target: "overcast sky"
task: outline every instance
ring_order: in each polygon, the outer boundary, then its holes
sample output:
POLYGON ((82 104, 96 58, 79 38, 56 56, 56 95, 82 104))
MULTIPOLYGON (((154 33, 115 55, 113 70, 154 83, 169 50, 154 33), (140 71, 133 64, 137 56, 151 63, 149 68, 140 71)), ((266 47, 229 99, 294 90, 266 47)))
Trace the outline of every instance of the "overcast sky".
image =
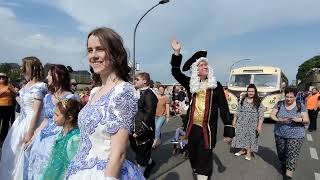
MULTIPOLYGON (((266 1, 258 0, 172 0, 168 3, 157 7, 144 18, 138 27, 136 39, 136 59, 143 71, 150 72, 153 80, 157 80, 164 83, 171 83, 175 82, 170 73, 170 59, 172 51, 170 44, 170 39, 175 36, 182 45, 182 52, 185 60, 198 50, 207 50, 210 63, 214 70, 218 80, 223 83, 227 82, 229 67, 239 59, 249 58, 253 61, 242 62, 236 65, 272 65, 282 68, 290 81, 294 80, 299 65, 309 58, 320 54, 320 0, 270 0, 266 1)), ((88 64, 86 56, 86 37, 89 31, 97 27, 104 26, 112 28, 122 36, 126 46, 132 57, 134 27, 143 13, 159 1, 153 0, 57 0, 52 1, 36 0, 0 0, 0 61, 20 63, 22 57, 34 55, 40 58, 44 64, 48 62, 70 65, 76 70, 88 69, 88 64)))

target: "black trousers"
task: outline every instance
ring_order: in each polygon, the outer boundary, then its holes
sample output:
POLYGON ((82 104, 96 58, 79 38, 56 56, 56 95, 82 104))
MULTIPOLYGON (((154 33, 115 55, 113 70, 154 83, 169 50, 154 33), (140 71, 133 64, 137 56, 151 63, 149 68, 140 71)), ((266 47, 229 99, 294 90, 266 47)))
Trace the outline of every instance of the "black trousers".
POLYGON ((4 141, 8 132, 9 127, 9 123, 11 116, 11 106, 0 106, 0 121, 2 124, 1 130, 1 134, 0 137, 2 141, 4 141))
POLYGON ((136 157, 135 160, 136 158, 137 163, 141 166, 146 167, 149 163, 149 161, 151 157, 151 153, 152 149, 153 140, 154 139, 150 140, 144 144, 138 145, 133 137, 131 137, 129 138, 131 147, 135 153, 136 157))
POLYGON ((277 136, 275 136, 276 145, 278 157, 283 167, 284 166, 287 170, 294 171, 296 168, 296 163, 297 163, 300 152, 303 142, 304 138, 284 138, 277 136))
POLYGON ((308 114, 309 116, 310 122, 308 130, 316 130, 317 128, 317 122, 318 110, 308 110, 308 114))
POLYGON ((202 130, 202 127, 195 125, 194 124, 189 135, 188 142, 188 148, 189 160, 194 173, 201 174, 199 175, 211 176, 213 167, 213 164, 212 149, 205 149, 204 142, 204 138, 202 130))

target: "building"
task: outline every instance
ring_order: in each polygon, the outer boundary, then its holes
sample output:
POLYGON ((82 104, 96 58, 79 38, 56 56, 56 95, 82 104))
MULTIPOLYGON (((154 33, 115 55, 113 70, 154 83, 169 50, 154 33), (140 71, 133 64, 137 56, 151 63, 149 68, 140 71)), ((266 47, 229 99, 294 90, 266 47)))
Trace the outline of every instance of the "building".
POLYGON ((303 91, 307 91, 311 88, 315 87, 319 89, 320 87, 320 68, 312 68, 311 70, 307 72, 306 77, 305 79, 300 81, 297 86, 298 89, 303 91))

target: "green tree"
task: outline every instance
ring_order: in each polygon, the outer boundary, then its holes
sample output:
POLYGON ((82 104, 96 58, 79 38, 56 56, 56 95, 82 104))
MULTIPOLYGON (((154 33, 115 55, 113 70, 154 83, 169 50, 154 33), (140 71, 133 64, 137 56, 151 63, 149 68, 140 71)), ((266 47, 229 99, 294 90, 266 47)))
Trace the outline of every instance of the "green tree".
POLYGON ((19 65, 14 63, 1 63, 0 66, 0 72, 5 73, 6 73, 9 78, 11 83, 15 84, 19 82, 21 80, 20 69, 19 65))
POLYGON ((10 66, 9 63, 1 63, 0 66, 0 72, 5 73, 7 74, 10 70, 10 66))
POLYGON ((320 68, 320 55, 316 56, 315 56, 307 60, 299 66, 297 76, 296 74, 296 79, 299 80, 304 80, 306 76, 306 73, 312 69, 313 68, 320 68))

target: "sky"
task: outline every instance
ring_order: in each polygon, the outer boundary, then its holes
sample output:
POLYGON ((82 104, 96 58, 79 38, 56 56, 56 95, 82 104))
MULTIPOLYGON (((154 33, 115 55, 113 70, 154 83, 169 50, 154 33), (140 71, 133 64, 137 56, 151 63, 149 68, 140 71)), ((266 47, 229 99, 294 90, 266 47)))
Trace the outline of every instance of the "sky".
MULTIPOLYGON (((213 67, 216 78, 223 84, 227 82, 231 65, 239 60, 248 58, 252 61, 245 61, 235 64, 235 67, 250 65, 270 65, 282 68, 290 81, 294 80, 299 66, 306 60, 320 54, 320 0, 271 0, 265 1, 253 0, 171 0, 166 4, 160 5, 145 16, 138 27, 136 35, 136 60, 140 65, 141 70, 150 73, 152 80, 164 83, 174 83, 175 81, 170 72, 170 61, 172 50, 169 40, 174 36, 182 45, 183 61, 187 60, 196 50, 208 50, 209 64, 213 67)), ((133 58, 133 42, 134 28, 140 17, 150 8, 160 1, 154 0, 59 0, 52 1, 33 0, 0 0, 0 62, 11 62, 20 63, 22 58, 28 56, 37 56, 44 63, 57 63, 72 66, 74 70, 88 70, 89 65, 86 55, 86 42, 87 34, 95 28, 104 26, 112 28, 122 36, 125 45, 130 55, 130 62, 133 58)))

